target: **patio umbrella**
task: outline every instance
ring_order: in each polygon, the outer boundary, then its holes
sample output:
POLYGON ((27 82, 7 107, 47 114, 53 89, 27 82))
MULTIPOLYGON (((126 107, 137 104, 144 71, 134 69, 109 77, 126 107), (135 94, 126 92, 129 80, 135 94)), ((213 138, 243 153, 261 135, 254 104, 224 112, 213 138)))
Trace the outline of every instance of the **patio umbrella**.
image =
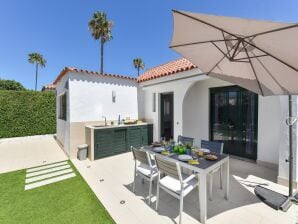
POLYGON ((292 180, 293 160, 292 137, 292 127, 296 120, 292 115, 292 99, 291 95, 298 95, 298 23, 281 23, 229 17, 202 14, 173 10, 174 22, 174 30, 171 44, 171 48, 176 51, 196 65, 207 75, 238 85, 258 94, 263 96, 280 95, 289 95, 289 116, 286 123, 289 127, 289 198, 293 198, 292 180))

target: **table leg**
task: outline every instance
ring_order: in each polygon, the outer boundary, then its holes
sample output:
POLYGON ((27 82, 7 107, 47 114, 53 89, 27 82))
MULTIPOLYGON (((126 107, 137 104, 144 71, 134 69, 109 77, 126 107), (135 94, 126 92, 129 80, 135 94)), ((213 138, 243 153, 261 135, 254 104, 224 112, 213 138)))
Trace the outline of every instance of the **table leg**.
POLYGON ((203 224, 205 224, 207 219, 207 174, 203 173, 199 173, 199 182, 200 180, 199 187, 199 191, 200 209, 200 222, 203 224))
POLYGON ((229 198, 229 179, 230 181, 229 176, 229 158, 227 158, 227 160, 225 164, 224 165, 224 171, 225 187, 224 191, 225 195, 225 199, 228 200, 229 198))

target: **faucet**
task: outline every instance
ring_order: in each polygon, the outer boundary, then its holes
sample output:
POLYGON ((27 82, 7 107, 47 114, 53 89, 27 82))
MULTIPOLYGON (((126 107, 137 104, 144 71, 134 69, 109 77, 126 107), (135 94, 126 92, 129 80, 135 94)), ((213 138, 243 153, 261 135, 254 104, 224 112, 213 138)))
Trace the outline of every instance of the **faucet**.
POLYGON ((107 126, 106 116, 101 116, 103 117, 105 122, 105 126, 107 126))

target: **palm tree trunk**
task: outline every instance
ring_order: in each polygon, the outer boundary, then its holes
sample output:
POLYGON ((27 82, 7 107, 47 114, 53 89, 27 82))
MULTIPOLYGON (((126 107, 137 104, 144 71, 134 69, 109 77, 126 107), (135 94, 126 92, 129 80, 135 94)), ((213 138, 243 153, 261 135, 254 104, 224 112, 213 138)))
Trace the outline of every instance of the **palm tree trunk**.
POLYGON ((104 56, 104 42, 101 38, 101 47, 100 58, 101 56, 100 61, 100 73, 103 74, 103 70, 104 56))
POLYGON ((137 69, 138 73, 138 77, 139 75, 140 68, 138 67, 137 69))
POLYGON ((36 70, 35 83, 35 91, 37 91, 37 87, 38 73, 38 63, 36 63, 36 70))

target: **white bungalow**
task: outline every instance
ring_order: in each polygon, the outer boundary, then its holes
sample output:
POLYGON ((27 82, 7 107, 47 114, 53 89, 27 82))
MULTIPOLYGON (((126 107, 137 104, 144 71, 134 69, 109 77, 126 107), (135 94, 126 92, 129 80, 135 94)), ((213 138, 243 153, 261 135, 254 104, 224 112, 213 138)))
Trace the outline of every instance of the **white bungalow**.
MULTIPOLYGON (((226 82, 206 76, 193 64, 182 58, 156 67, 148 70, 137 79, 125 76, 113 75, 101 75, 97 73, 73 68, 65 68, 55 81, 57 96, 57 138, 63 146, 66 153, 73 159, 76 155, 78 144, 86 143, 90 146, 89 153, 94 154, 93 141, 89 141, 90 135, 86 127, 102 124, 104 115, 109 122, 117 122, 118 117, 143 120, 153 124, 153 140, 158 140, 162 137, 177 139, 178 134, 195 138, 195 145, 199 145, 201 139, 218 140, 224 142, 224 152, 241 159, 247 159, 274 169, 278 169, 277 181, 281 184, 287 185, 288 169, 288 129, 285 123, 288 111, 287 97, 263 97, 226 82)), ((294 163, 296 165, 298 139, 297 132, 295 132, 294 141, 294 163)), ((298 167, 294 165, 294 180, 298 181, 298 167)), ((297 116, 297 105, 294 109, 294 116, 297 116)), ((297 130, 297 123, 294 129, 297 130)))

